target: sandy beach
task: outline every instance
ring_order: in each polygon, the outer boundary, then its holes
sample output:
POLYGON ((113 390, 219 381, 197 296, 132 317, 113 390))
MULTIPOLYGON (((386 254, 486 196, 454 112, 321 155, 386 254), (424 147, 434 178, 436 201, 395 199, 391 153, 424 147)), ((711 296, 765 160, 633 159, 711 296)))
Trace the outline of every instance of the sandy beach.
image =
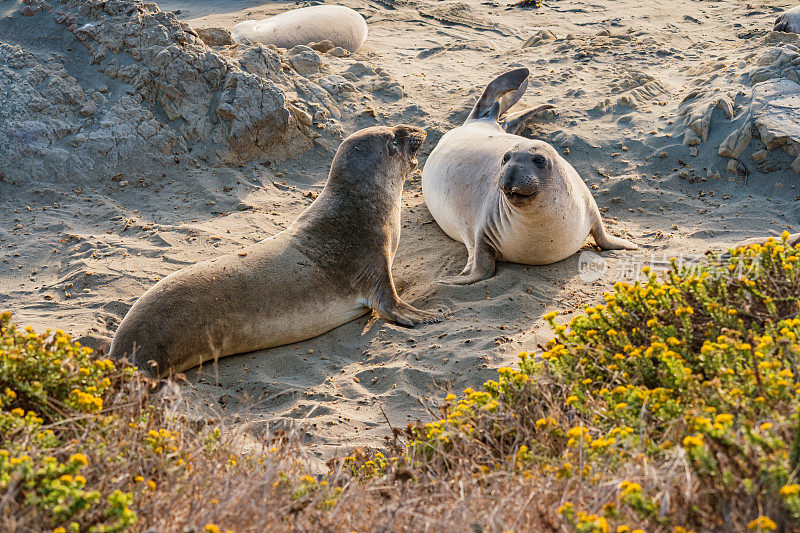
MULTIPOLYGON (((769 56, 774 48, 797 49, 798 35, 771 33, 776 14, 794 4, 789 1, 716 1, 552 0, 537 8, 510 7, 506 2, 387 0, 364 2, 342 1, 366 17, 370 33, 362 50, 344 58, 320 53, 321 66, 304 75, 292 73, 295 87, 340 85, 328 96, 334 103, 313 140, 285 142, 265 158, 215 159, 213 134, 148 169, 133 158, 96 173, 77 167, 24 167, 16 160, 0 161, 0 308, 11 310, 19 323, 67 330, 91 347, 106 347, 126 310, 157 280, 186 265, 238 249, 283 230, 321 191, 336 146, 344 136, 369 125, 407 123, 427 129, 419 167, 445 132, 461 123, 486 84, 499 73, 524 65, 531 70, 530 88, 518 108, 550 103, 557 107, 524 135, 551 142, 577 170, 593 192, 610 232, 638 243, 636 252, 602 252, 588 240, 583 250, 598 254, 607 269, 595 279, 580 273, 579 254, 547 267, 501 263, 494 278, 464 287, 437 284, 437 278, 458 273, 466 262, 466 248, 441 232, 423 203, 418 171, 405 186, 402 235, 393 273, 401 296, 416 307, 441 311, 446 318, 437 324, 407 330, 370 315, 303 343, 228 358, 188 373, 184 387, 193 408, 267 418, 277 427, 303 419, 309 439, 327 456, 352 445, 379 446, 391 427, 430 417, 429 405, 449 392, 479 385, 523 351, 533 351, 551 337, 541 315, 557 309, 567 315, 599 300, 615 281, 631 281, 645 264, 663 265, 670 257, 691 258, 750 237, 797 231, 799 215, 792 139, 778 144, 755 138, 734 158, 719 156, 720 146, 739 129, 762 116, 764 105, 754 85, 754 69, 771 69, 786 80, 793 61, 769 56), (700 131, 686 136, 693 122, 700 131)), ((0 2, 0 44, 23 49, 52 72, 67 72, 98 107, 96 122, 84 129, 68 126, 59 141, 69 150, 101 125, 115 103, 139 88, 99 70, 115 53, 95 62, 81 40, 55 20, 60 6, 28 16, 21 15, 22 1, 0 2)), ((156 5, 193 29, 220 27, 230 30, 237 22, 272 15, 298 6, 290 2, 171 0, 156 5)), ((0 140, 31 162, 45 152, 8 134, 0 140)), ((31 84, 53 101, 69 91, 51 81, 48 89, 31 84)), ((152 121, 171 125, 168 113, 151 104, 152 121)), ((27 111, 0 104, 0 122, 27 111)), ((218 54, 232 58, 243 50, 220 45, 218 54)), ((0 73, 0 99, 9 86, 0 73)), ((308 98, 287 88, 287 98, 308 98)))

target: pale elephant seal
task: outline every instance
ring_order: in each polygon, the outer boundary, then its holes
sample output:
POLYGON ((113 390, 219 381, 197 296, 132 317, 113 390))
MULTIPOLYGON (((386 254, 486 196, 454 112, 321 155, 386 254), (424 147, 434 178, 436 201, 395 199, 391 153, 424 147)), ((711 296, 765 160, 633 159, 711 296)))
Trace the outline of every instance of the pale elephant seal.
POLYGON ((240 252, 197 264, 171 274, 149 289, 127 313, 114 337, 110 351, 111 357, 132 359, 138 366, 158 376, 182 371, 212 359, 301 341, 321 334, 374 310, 386 319, 407 326, 439 321, 435 314, 416 309, 397 297, 391 270, 400 235, 401 195, 404 181, 417 163, 415 156, 426 136, 423 129, 403 125, 395 127, 372 127, 353 134, 342 142, 333 160, 327 183, 317 199, 285 230, 240 252))
POLYGON ((779 15, 775 22, 774 31, 777 31, 791 33, 800 33, 800 5, 785 11, 779 15))
POLYGON ((554 106, 545 105, 508 115, 503 114, 522 97, 527 87, 529 69, 521 68, 502 75, 489 84, 463 125, 450 131, 443 136, 424 164, 422 182, 423 197, 434 219, 450 237, 465 244, 468 251, 468 263, 459 275, 441 280, 449 283, 468 284, 493 276, 496 260, 536 265, 556 262, 572 255, 582 246, 589 232, 602 249, 637 249, 635 244, 607 233, 595 202, 587 187, 573 167, 549 144, 517 135, 537 112, 554 106))
POLYGON ((333 5, 319 5, 291 10, 259 21, 246 21, 235 25, 232 31, 232 38, 237 42, 241 42, 243 38, 288 49, 298 45, 304 45, 328 40, 336 47, 340 47, 355 53, 365 42, 368 30, 366 22, 359 13, 345 6, 333 5))

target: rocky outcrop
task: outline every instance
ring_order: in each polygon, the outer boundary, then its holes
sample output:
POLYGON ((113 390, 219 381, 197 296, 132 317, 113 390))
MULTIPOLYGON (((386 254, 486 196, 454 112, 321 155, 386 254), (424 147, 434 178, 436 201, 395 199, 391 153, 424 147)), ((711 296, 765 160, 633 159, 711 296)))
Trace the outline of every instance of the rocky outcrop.
POLYGON ((717 128, 729 128, 718 149, 718 155, 731 159, 727 169, 732 173, 740 173, 743 167, 739 160, 748 148, 752 150, 751 159, 763 173, 778 169, 770 160, 770 152, 778 147, 792 158, 791 170, 800 175, 800 52, 798 35, 774 33, 767 35, 761 43, 767 48, 757 56, 753 66, 741 75, 742 86, 723 94, 712 91, 695 90, 685 97, 680 114, 686 117, 684 140, 685 145, 694 146, 705 142, 709 135, 715 110, 719 109, 724 120, 717 123, 717 128), (744 102, 734 111, 733 100, 738 94, 744 102))
POLYGON ((227 45, 230 36, 221 28, 198 32, 152 3, 135 0, 63 0, 57 7, 35 0, 36 14, 0 19, 0 95, 0 170, 9 178, 79 181, 130 172, 140 175, 160 174, 166 165, 175 165, 184 154, 210 162, 240 163, 253 159, 276 159, 303 152, 325 133, 337 139, 344 135, 338 121, 347 107, 356 115, 363 106, 356 95, 368 92, 393 101, 404 96, 403 88, 384 71, 367 66, 326 45, 298 46, 286 52, 267 45, 227 45), (49 34, 52 41, 32 50, 26 32, 26 26, 49 34), (42 52, 49 44, 53 50, 62 47, 67 51, 54 53, 42 52))

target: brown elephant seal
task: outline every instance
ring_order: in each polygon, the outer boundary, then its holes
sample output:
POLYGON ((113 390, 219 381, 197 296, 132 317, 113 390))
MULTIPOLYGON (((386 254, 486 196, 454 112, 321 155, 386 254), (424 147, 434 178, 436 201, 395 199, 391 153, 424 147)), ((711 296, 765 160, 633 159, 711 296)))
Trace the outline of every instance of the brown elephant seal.
POLYGON ((359 50, 367 38, 368 28, 365 20, 358 12, 345 6, 335 5, 319 5, 290 10, 262 20, 246 21, 236 24, 231 32, 232 38, 239 43, 245 38, 252 41, 289 49, 295 46, 324 41, 330 41, 334 47, 340 47, 353 53, 359 50))
POLYGON ((334 157, 326 184, 319 197, 285 230, 239 252, 193 265, 169 275, 147 291, 126 314, 113 339, 109 355, 116 358, 127 357, 156 376, 179 372, 213 359, 301 341, 324 333, 375 309, 385 319, 407 327, 439 321, 435 314, 419 310, 398 298, 391 272, 400 234, 401 196, 404 180, 417 164, 416 155, 426 136, 424 129, 402 125, 395 127, 371 127, 355 133, 343 141, 334 157))
POLYGON ((800 5, 798 5, 785 11, 779 15, 774 24, 774 31, 793 33, 800 33, 800 5))
POLYGON ((424 200, 437 223, 450 237, 465 244, 468 251, 468 263, 459 275, 441 280, 448 283, 469 284, 493 276, 497 260, 536 265, 552 263, 570 256, 580 248, 590 232, 601 249, 637 249, 635 244, 609 234, 605 228, 596 204, 588 188, 573 167, 549 144, 517 135, 541 110, 553 107, 545 105, 511 114, 505 114, 523 95, 527 87, 529 69, 521 68, 502 75, 489 84, 463 125, 446 133, 429 156, 423 169, 422 186, 424 200))

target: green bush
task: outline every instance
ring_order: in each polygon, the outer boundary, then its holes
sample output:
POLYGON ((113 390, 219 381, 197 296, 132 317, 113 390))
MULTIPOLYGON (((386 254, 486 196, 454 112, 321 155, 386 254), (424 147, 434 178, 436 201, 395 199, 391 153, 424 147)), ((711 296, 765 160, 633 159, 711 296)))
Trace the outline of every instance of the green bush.
POLYGON ((797 270, 800 250, 772 240, 764 244, 737 249, 722 257, 711 257, 701 266, 674 266, 662 276, 645 270, 647 281, 630 284, 617 283, 601 305, 591 306, 565 324, 556 324, 556 312, 545 316, 556 334, 540 356, 520 353, 519 369, 500 368, 498 379, 485 382, 483 391, 466 390, 463 399, 450 395, 441 420, 411 429, 411 443, 416 461, 434 468, 449 468, 456 463, 473 463, 477 472, 510 467, 527 476, 571 480, 584 489, 592 503, 571 502, 561 510, 565 521, 579 531, 601 530, 615 522, 624 532, 631 522, 651 530, 668 527, 710 529, 709 516, 723 517, 737 529, 800 526, 800 487, 797 483, 798 415, 800 332, 800 283, 797 270), (691 482, 678 483, 674 468, 683 463, 691 467, 691 482), (602 498, 597 492, 611 485, 615 496, 602 498), (602 505, 623 508, 625 513, 604 513, 602 505), (660 473, 655 479, 645 475, 648 468, 660 473))

